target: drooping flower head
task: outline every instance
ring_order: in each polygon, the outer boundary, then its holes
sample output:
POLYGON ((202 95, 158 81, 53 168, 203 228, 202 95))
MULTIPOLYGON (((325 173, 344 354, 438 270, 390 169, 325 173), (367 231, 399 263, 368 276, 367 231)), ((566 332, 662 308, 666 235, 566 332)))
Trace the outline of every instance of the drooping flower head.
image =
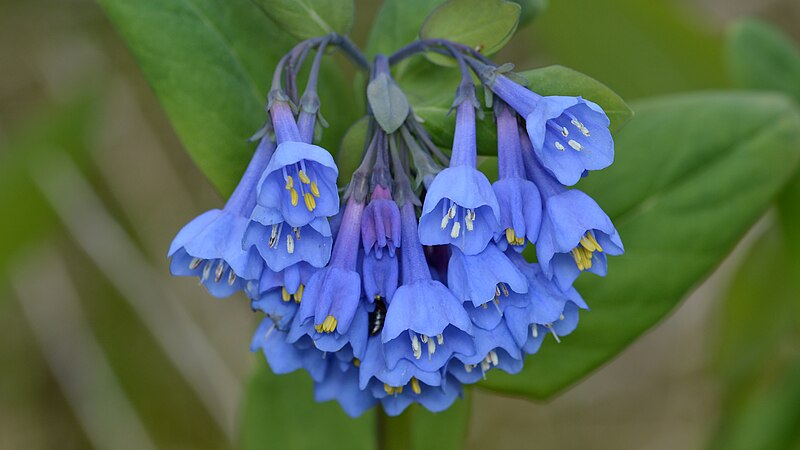
POLYGON ((499 97, 525 119, 527 133, 531 141, 536 156, 544 167, 563 185, 573 185, 579 181, 585 171, 603 169, 612 164, 614 157, 614 145, 609 128, 610 121, 600 106, 581 97, 559 96, 541 96, 503 75, 497 74, 496 70, 491 70, 484 75, 485 84, 499 97))
POLYGON ((527 242, 536 243, 541 223, 541 203, 539 191, 534 183, 526 179, 518 126, 516 116, 508 106, 499 102, 496 106, 497 114, 498 158, 498 173, 499 179, 492 185, 498 201, 500 213, 500 232, 495 236, 495 240, 502 251, 509 245, 516 250, 521 252, 527 242))
POLYGON ((256 204, 256 188, 258 180, 274 150, 274 145, 268 137, 263 137, 260 142, 242 178, 223 209, 216 209, 205 212, 183 227, 172 242, 168 254, 171 259, 170 270, 173 275, 184 276, 197 276, 210 293, 217 297, 225 297, 245 288, 248 281, 259 280, 264 262, 254 249, 246 250, 242 248, 242 240, 249 217, 256 204))
POLYGON ((412 362, 421 369, 429 372, 439 370, 454 354, 471 355, 475 352, 471 337, 472 325, 466 312, 461 304, 445 286, 437 281, 432 280, 416 230, 417 222, 413 204, 407 201, 401 209, 402 247, 401 251, 402 265, 402 284, 395 293, 391 303, 388 308, 382 334, 386 362, 389 369, 393 369, 402 358, 412 362))
POLYGON ((278 144, 277 148, 259 183, 258 194, 258 203, 265 207, 279 210, 285 221, 292 227, 301 227, 309 223, 316 217, 327 217, 335 215, 339 208, 339 199, 336 183, 338 169, 331 154, 321 147, 303 141, 288 102, 276 99, 269 108, 278 144))
POLYGON ((365 210, 361 225, 361 229, 364 254, 362 269, 365 297, 370 301, 381 299, 388 302, 397 288, 399 275, 398 261, 395 250, 401 246, 400 215, 399 208, 391 196, 391 191, 378 184, 373 191, 371 199, 365 210))
POLYGON ((492 187, 484 175, 476 169, 477 150, 476 145, 475 110, 474 93, 469 97, 461 100, 456 107, 456 126, 450 166, 437 175, 426 194, 419 226, 419 240, 425 245, 436 245, 451 244, 458 247, 466 254, 476 254, 481 252, 499 229, 499 206, 492 187))
MULTIPOLYGON (((604 277, 607 270, 606 254, 619 256, 624 250, 621 240, 613 224, 609 218, 591 197, 576 189, 568 190, 550 175, 538 162, 529 151, 524 151, 526 170, 529 178, 538 186, 542 196, 543 210, 542 226, 536 244, 537 258, 545 275, 556 280, 561 288, 565 290, 572 284, 582 271, 588 271, 604 277)), ((527 145, 523 135, 523 147, 527 145)))

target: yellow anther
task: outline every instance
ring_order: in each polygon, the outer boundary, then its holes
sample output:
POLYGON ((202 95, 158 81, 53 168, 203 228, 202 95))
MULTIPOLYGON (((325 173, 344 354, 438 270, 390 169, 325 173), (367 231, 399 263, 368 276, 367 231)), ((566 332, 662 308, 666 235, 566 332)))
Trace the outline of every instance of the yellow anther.
POLYGON ((586 235, 581 238, 580 242, 582 246, 591 252, 596 251, 602 252, 603 250, 595 238, 592 234, 587 232, 586 235))
POLYGON ((298 174, 298 176, 302 183, 307 184, 309 184, 311 180, 310 179, 304 172, 303 170, 300 170, 298 174))
POLYGON ((315 325, 315 329, 319 332, 323 332, 328 333, 333 332, 336 328, 338 322, 336 318, 330 315, 328 315, 325 319, 321 325, 315 325))
POLYGON ((288 302, 289 301, 291 296, 289 292, 287 291, 285 287, 282 287, 282 299, 284 302, 288 302))
POLYGON ((311 192, 315 197, 319 198, 320 196, 320 192, 316 182, 311 181, 310 186, 311 192))
POLYGON ((386 383, 384 383, 384 391, 389 395, 393 395, 395 391, 395 388, 391 386, 386 383))
POLYGON ((400 394, 402 393, 404 388, 403 386, 400 386, 395 388, 395 392, 396 394, 400 394))
POLYGON ((299 196, 296 190, 292 188, 293 189, 290 189, 291 198, 291 202, 292 206, 297 206, 299 200, 299 196))
POLYGON ((288 176, 286 180, 286 182, 285 189, 290 190, 292 190, 294 185, 294 182, 292 177, 290 176, 288 176))
POLYGON ((311 193, 306 193, 303 195, 306 208, 310 211, 313 211, 316 206, 316 202, 314 198, 311 193))
POLYGON ((509 244, 515 245, 515 243, 517 240, 516 235, 513 229, 514 228, 507 228, 505 231, 505 235, 507 240, 509 244))
POLYGON ((352 362, 355 367, 360 367, 361 361, 357 358, 353 358, 353 360, 352 362))
POLYGON ((315 330, 318 332, 323 332, 323 325, 321 324, 317 325, 314 325, 315 330))
POLYGON ((297 289, 296 293, 294 295, 294 301, 299 304, 301 302, 304 291, 304 285, 300 284, 297 289))
POLYGON ((419 381, 414 377, 412 377, 410 381, 412 389, 414 393, 419 395, 421 393, 421 389, 419 381))

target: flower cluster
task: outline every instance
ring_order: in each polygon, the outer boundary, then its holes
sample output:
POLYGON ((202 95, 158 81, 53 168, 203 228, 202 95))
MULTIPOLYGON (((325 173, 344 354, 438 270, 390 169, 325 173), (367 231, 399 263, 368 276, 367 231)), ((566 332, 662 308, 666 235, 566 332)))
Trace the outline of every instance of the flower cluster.
MULTIPOLYGON (((525 356, 536 352, 548 334, 558 341, 577 326, 579 310, 588 308, 572 284, 582 271, 606 275, 607 255, 621 255, 624 247, 610 219, 588 195, 571 187, 590 171, 608 167, 614 158, 608 118, 598 105, 579 97, 545 97, 527 89, 468 51, 454 45, 445 46, 461 67, 463 76, 454 101, 456 128, 449 158, 438 149, 410 111, 401 126, 388 129, 374 116, 360 165, 351 178, 340 203, 337 165, 328 151, 312 143, 317 124, 322 123, 315 86, 324 47, 342 37, 306 40, 286 56, 278 68, 268 104, 269 122, 257 136, 259 143, 249 166, 224 208, 202 214, 179 231, 169 251, 172 274, 197 276, 212 294, 221 298, 242 289, 264 317, 253 338, 250 349, 262 351, 274 373, 287 373, 304 368, 314 381, 317 401, 336 400, 353 417, 380 403, 387 414, 398 415, 415 401, 432 411, 446 410, 462 393, 464 385, 480 381, 494 368, 510 373, 521 371, 525 356), (498 178, 493 184, 477 167, 476 114, 484 113, 475 96, 470 67, 496 97, 492 113, 497 126, 498 178), (284 67, 298 67, 310 48, 318 47, 304 95, 297 100, 292 71, 283 85, 284 67), (522 253, 529 244, 535 248, 536 263, 529 262, 522 253)), ((390 77, 388 58, 378 57, 370 73, 390 77)))

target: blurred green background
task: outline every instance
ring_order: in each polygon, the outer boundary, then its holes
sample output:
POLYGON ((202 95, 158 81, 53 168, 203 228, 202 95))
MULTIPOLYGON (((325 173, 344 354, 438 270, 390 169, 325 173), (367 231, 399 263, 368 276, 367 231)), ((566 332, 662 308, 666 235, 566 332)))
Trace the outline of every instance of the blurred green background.
MULTIPOLYGON (((242 386, 261 357, 246 351, 257 320, 244 296, 215 301, 194 280, 169 278, 165 252, 176 230, 199 212, 220 205, 220 197, 186 155, 137 66, 97 5, 90 0, 0 0, 0 375, 0 449, 203 449, 234 448, 237 442, 242 386)), ((720 268, 676 312, 606 366, 550 402, 541 404, 474 391, 467 448, 600 449, 800 448, 800 308, 790 249, 773 230, 776 214, 767 215, 720 268)), ((725 61, 725 29, 742 16, 759 16, 800 41, 800 3, 795 0, 552 0, 546 11, 518 34, 494 59, 515 62, 520 69, 561 63, 599 79, 628 100, 675 92, 732 88, 725 61)), ((353 38, 362 45, 380 2, 359 0, 353 38)))

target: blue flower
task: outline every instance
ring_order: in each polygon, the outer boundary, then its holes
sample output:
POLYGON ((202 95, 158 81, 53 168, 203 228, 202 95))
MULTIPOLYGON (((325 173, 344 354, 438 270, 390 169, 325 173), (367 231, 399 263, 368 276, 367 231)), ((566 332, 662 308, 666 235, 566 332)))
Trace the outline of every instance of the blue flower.
POLYGON ((479 254, 499 230, 500 219, 498 202, 490 183, 482 173, 476 169, 476 157, 475 110, 470 101, 464 101, 457 106, 456 127, 450 166, 439 173, 427 191, 419 224, 419 239, 423 245, 436 245, 451 244, 458 247, 466 254, 479 254))
POLYGON ((512 374, 518 373, 522 369, 524 360, 519 346, 515 341, 504 321, 500 321, 494 329, 486 330, 476 327, 474 331, 476 353, 471 356, 455 356, 448 365, 448 372, 462 383, 471 384, 485 378, 486 372, 495 367, 512 374))
POLYGON ((490 244, 480 253, 476 255, 466 255, 456 248, 452 248, 452 253, 448 267, 448 287, 461 302, 469 302, 476 307, 480 307, 492 301, 498 302, 502 298, 508 297, 510 292, 527 293, 527 283, 525 278, 510 260, 495 245, 490 244))
POLYGON ((270 110, 276 135, 278 139, 278 146, 259 183, 258 190, 258 203, 265 207, 277 209, 291 227, 301 227, 309 223, 316 217, 327 217, 335 215, 339 209, 339 198, 336 183, 338 169, 332 155, 321 147, 302 141, 290 108, 281 101, 274 103, 270 110))
POLYGON ((301 302, 305 287, 313 274, 318 270, 306 262, 301 262, 290 266, 278 272, 273 271, 269 267, 265 267, 258 282, 251 283, 246 290, 247 295, 254 299, 261 297, 264 294, 273 290, 280 293, 283 301, 286 302, 292 301, 298 304, 301 302))
POLYGON ((498 106, 499 111, 497 116, 498 154, 498 170, 499 180, 492 184, 498 203, 500 212, 500 232, 494 237, 500 249, 504 251, 509 244, 516 250, 521 252, 527 241, 535 243, 539 232, 541 221, 541 203, 540 194, 535 184, 526 179, 520 137, 516 117, 507 106, 498 106))
POLYGON ((376 334, 368 338, 367 349, 359 366, 360 372, 359 377, 360 389, 367 389, 371 381, 376 380, 388 387, 396 388, 406 386, 414 380, 430 386, 439 386, 442 382, 442 372, 438 370, 432 371, 424 371, 408 360, 402 358, 393 369, 388 369, 384 355, 383 346, 380 335, 376 334))
POLYGON ((475 352, 471 337, 472 325, 467 314, 462 305, 444 285, 437 281, 432 280, 416 230, 416 217, 413 205, 409 202, 401 208, 403 246, 401 250, 403 283, 396 292, 388 308, 382 334, 386 362, 389 369, 394 369, 402 358, 412 362, 421 369, 429 372, 440 370, 454 354, 471 355, 475 352))
POLYGON ((582 271, 588 271, 604 277, 607 270, 606 255, 621 255, 624 251, 623 244, 613 224, 609 218, 591 197, 576 189, 568 190, 551 177, 537 162, 530 158, 526 163, 528 174, 538 186, 542 194, 543 206, 543 216, 541 229, 536 243, 537 259, 546 275, 556 280, 561 288, 565 290, 572 284, 582 271))
POLYGON ((266 317, 260 324, 251 341, 251 351, 255 352, 261 350, 265 357, 272 371, 277 374, 286 374, 301 369, 306 369, 314 381, 323 381, 327 367, 327 362, 324 354, 313 346, 309 338, 306 342, 292 343, 287 342, 287 332, 280 329, 272 317, 266 317))
POLYGON ((388 189, 378 185, 373 192, 371 200, 365 209, 361 224, 362 241, 364 250, 364 256, 362 266, 362 271, 365 295, 369 302, 378 298, 390 300, 398 284, 399 270, 396 249, 400 247, 401 242, 400 221, 400 214, 398 206, 392 199, 388 189))
POLYGON ((314 399, 319 402, 336 400, 350 417, 358 417, 366 411, 376 405, 378 401, 369 390, 363 390, 359 388, 359 370, 354 362, 346 365, 342 364, 335 358, 329 358, 329 366, 325 378, 314 384, 314 399))
POLYGON ((223 209, 216 209, 205 212, 183 227, 172 242, 167 256, 171 258, 170 271, 175 276, 197 276, 211 294, 217 297, 225 297, 245 288, 250 281, 259 280, 264 263, 256 251, 242 249, 242 241, 249 216, 255 206, 255 194, 258 177, 265 168, 274 148, 274 144, 267 138, 263 138, 258 146, 250 163, 236 188, 223 209))
POLYGON ((400 414, 411 404, 416 402, 432 412, 441 412, 450 407, 456 399, 463 395, 463 389, 461 383, 452 376, 447 376, 440 385, 430 386, 414 378, 406 386, 391 386, 373 380, 368 389, 372 396, 380 400, 384 412, 390 416, 396 416, 400 414))
POLYGON ((559 96, 541 96, 515 83, 505 76, 499 75, 488 83, 492 91, 525 118, 527 132, 537 157, 545 168, 555 176, 563 185, 575 185, 587 170, 600 170, 612 164, 614 157, 614 145, 609 128, 610 120, 600 106, 581 97, 559 96))
MULTIPOLYGON (((348 332, 360 303, 361 293, 361 278, 356 270, 359 247, 361 220, 365 205, 351 197, 346 207, 340 231, 337 236, 329 265, 315 273, 306 285, 303 297, 290 337, 295 340, 305 333, 311 335, 316 341, 321 340, 324 334, 331 334, 332 338, 323 340, 341 343, 348 342, 348 332)), ((358 344, 352 343, 354 349, 358 346, 361 351, 366 344, 366 334, 362 337, 357 335, 358 344)), ((366 331, 366 315, 363 326, 366 331)))
POLYGON ((318 268, 324 267, 330 259, 332 243, 331 231, 327 219, 320 217, 313 218, 307 225, 293 227, 284 221, 279 210, 258 205, 253 209, 242 243, 245 248, 255 247, 270 269, 277 272, 282 270, 291 265, 304 262, 318 268))

